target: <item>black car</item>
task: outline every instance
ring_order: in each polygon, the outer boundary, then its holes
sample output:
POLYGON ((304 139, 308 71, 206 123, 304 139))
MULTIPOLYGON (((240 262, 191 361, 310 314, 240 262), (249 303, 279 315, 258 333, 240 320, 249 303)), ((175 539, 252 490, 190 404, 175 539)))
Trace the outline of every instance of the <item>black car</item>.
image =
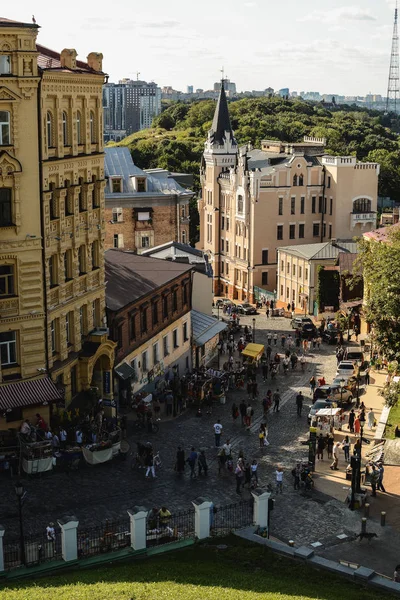
POLYGON ((339 336, 340 332, 338 329, 326 329, 322 334, 322 340, 327 343, 330 344, 336 344, 338 339, 338 334, 339 336))
POLYGON ((238 304, 237 307, 237 312, 241 314, 248 315, 256 315, 257 313, 257 309, 256 311, 255 307, 248 303, 244 303, 242 304, 238 304))
POLYGON ((310 323, 306 323, 302 326, 301 331, 301 336, 306 339, 311 339, 316 336, 317 331, 315 326, 312 322, 310 323))

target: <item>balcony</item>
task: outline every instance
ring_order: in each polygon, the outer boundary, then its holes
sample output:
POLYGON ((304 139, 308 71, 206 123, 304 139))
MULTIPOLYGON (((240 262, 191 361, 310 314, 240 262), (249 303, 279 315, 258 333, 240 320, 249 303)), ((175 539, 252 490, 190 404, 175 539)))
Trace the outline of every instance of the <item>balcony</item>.
POLYGON ((355 212, 350 213, 350 227, 352 231, 356 225, 360 225, 363 229, 369 223, 374 227, 376 227, 376 212, 355 212))
POLYGON ((13 298, 7 297, 9 298, 4 298, 0 299, 0 317, 3 318, 17 316, 19 312, 19 304, 18 297, 11 297, 13 298))

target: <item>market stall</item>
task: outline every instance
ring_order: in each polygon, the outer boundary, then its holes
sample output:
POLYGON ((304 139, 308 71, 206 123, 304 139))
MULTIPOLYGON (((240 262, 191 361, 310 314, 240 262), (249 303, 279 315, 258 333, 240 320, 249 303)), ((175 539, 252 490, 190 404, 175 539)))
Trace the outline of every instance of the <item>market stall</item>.
POLYGON ((89 445, 82 448, 82 453, 85 460, 88 464, 93 465, 104 463, 112 460, 113 456, 113 448, 111 442, 107 441, 108 442, 103 442, 89 445))
POLYGON ((53 451, 51 441, 41 441, 39 442, 29 443, 21 442, 22 467, 25 473, 30 474, 35 474, 50 471, 53 469, 53 451))
POLYGON ((318 410, 313 417, 313 421, 316 421, 316 426, 319 433, 327 432, 329 433, 333 429, 340 430, 342 425, 341 416, 343 412, 341 408, 324 408, 318 410))
POLYGON ((262 344, 249 343, 244 349, 242 352, 242 356, 246 359, 251 361, 252 362, 257 364, 264 352, 264 345, 262 344))

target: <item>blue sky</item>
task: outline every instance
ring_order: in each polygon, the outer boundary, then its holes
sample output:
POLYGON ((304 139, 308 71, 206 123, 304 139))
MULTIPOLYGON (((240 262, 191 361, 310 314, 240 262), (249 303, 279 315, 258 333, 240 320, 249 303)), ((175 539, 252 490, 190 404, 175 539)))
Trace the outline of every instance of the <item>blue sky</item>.
POLYGON ((316 0, 204 0, 197 2, 191 0, 152 0, 146 3, 129 0, 99 0, 95 2, 70 0, 62 6, 48 0, 19 0, 12 9, 12 3, 3 3, 0 16, 29 22, 33 11, 41 28, 38 42, 59 51, 65 47, 75 47, 82 60, 90 51, 101 51, 104 56, 104 67, 113 82, 125 76, 135 78, 138 70, 141 79, 154 80, 161 86, 167 85, 185 91, 187 85, 209 89, 220 76, 220 68, 224 65, 226 75, 242 90, 289 87, 290 89, 349 95, 372 93, 386 94, 395 0, 331 0, 327 2, 316 0))

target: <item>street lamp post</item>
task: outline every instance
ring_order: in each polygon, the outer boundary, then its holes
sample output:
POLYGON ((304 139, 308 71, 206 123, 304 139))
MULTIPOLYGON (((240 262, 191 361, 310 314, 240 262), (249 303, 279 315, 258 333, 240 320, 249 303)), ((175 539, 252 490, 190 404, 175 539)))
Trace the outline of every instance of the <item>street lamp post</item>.
POLYGON ((26 562, 25 555, 25 551, 24 532, 23 528, 22 509, 22 499, 24 495, 24 489, 22 483, 18 480, 15 485, 15 491, 18 501, 19 516, 20 534, 20 546, 21 562, 24 566, 26 562))
POLYGON ((360 402, 359 396, 360 378, 360 368, 361 367, 357 366, 356 376, 357 386, 356 406, 358 409, 360 402))
POLYGON ((257 319, 253 318, 253 343, 255 343, 255 339, 256 325, 256 320, 257 319))

